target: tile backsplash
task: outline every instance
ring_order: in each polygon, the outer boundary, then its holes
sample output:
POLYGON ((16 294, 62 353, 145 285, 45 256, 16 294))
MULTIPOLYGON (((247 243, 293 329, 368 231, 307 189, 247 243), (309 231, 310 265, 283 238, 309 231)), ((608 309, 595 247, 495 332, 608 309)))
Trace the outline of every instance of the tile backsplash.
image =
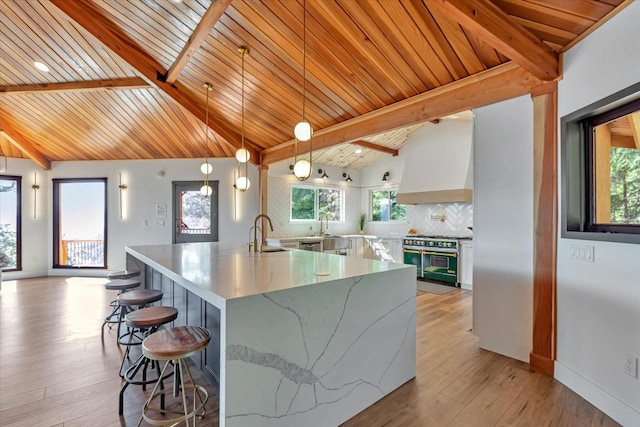
MULTIPOLYGON (((364 233, 375 235, 406 235, 409 228, 414 228, 421 234, 468 236, 472 234, 466 227, 472 226, 473 218, 473 207, 471 203, 441 203, 433 204, 407 205, 407 220, 398 222, 366 222, 364 233), (432 219, 432 215, 440 217, 443 213, 446 217, 445 222, 438 219, 432 219)), ((290 222, 290 186, 297 182, 293 176, 284 177, 270 177, 268 183, 268 214, 273 221, 274 231, 268 234, 277 237, 296 236, 304 236, 319 232, 319 221, 290 222)), ((330 222, 328 231, 332 234, 356 234, 360 231, 358 226, 360 213, 364 212, 368 214, 368 207, 369 189, 339 185, 334 186, 345 188, 345 222, 330 222)))

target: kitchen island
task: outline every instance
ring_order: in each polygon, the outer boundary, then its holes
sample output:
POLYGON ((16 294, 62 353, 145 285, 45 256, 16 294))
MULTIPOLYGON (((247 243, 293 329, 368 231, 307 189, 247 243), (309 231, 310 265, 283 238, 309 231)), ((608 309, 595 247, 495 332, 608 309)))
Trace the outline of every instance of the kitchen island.
POLYGON ((127 247, 127 268, 142 270, 145 287, 162 289, 165 294, 162 304, 175 306, 181 311, 175 325, 189 324, 205 326, 213 333, 212 342, 202 355, 193 360, 219 389, 220 409, 220 426, 338 426, 415 376, 415 316, 416 274, 414 266, 298 250, 258 253, 248 252, 246 245, 231 243, 191 243, 189 244, 127 247))

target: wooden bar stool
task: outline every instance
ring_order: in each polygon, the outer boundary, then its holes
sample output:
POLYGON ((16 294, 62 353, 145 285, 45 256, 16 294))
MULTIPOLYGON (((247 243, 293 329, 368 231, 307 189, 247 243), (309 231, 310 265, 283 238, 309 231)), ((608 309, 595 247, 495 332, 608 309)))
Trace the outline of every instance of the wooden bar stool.
MULTIPOLYGON (((129 385, 141 385, 143 390, 146 390, 146 385, 165 380, 174 373, 167 374, 163 377, 160 376, 160 365, 158 361, 151 360, 141 354, 135 362, 122 375, 122 368, 124 365, 124 360, 128 358, 130 350, 130 346, 128 345, 123 359, 120 371, 121 375, 124 379, 125 383, 121 389, 119 399, 119 414, 123 415, 123 409, 124 393, 129 385), (147 368, 151 361, 151 367, 156 369, 157 377, 152 379, 147 379, 147 368), (142 380, 136 380, 135 377, 142 368, 142 380)), ((155 332, 162 326, 175 320, 178 315, 178 309, 171 307, 157 306, 143 308, 129 313, 125 317, 125 323, 128 328, 135 329, 145 338, 155 332)), ((161 408, 164 408, 164 394, 161 398, 161 408)), ((131 333, 130 338, 130 343, 133 336, 131 333)), ((162 384, 160 388, 164 388, 162 384)))
POLYGON ((187 420, 194 417, 202 418, 205 414, 205 406, 208 399, 208 392, 203 386, 195 384, 185 359, 203 350, 208 344, 211 338, 207 329, 193 326, 180 326, 166 329, 162 329, 148 336, 142 343, 142 352, 149 360, 167 360, 160 374, 160 379, 163 377, 170 363, 174 365, 173 387, 165 389, 157 390, 161 384, 160 380, 156 383, 150 396, 143 406, 142 415, 138 423, 139 427, 143 420, 153 425, 176 425, 184 421, 188 424, 187 420), (149 407, 153 400, 170 392, 173 392, 173 396, 177 398, 182 391, 182 404, 184 411, 180 412, 149 407), (181 416, 171 419, 165 419, 151 418, 147 412, 153 412, 181 414, 181 416), (186 390, 193 390, 193 410, 189 412, 186 399, 186 390), (191 383, 185 386, 184 379, 185 371, 191 383), (197 401, 201 402, 196 408, 197 401))
POLYGON ((153 303, 161 300, 163 296, 163 292, 159 290, 149 289, 140 289, 120 294, 117 299, 118 303, 121 307, 120 314, 120 322, 118 325, 118 343, 125 345, 140 345, 143 339, 140 335, 135 335, 135 331, 128 328, 127 332, 121 335, 121 326, 125 319, 125 316, 132 311, 146 306, 153 303), (136 338, 136 342, 132 342, 132 338, 136 338), (129 337, 128 342, 124 340, 129 337))
MULTIPOLYGON (((141 283, 139 279, 127 279, 123 280, 115 280, 105 283, 105 290, 117 290, 119 295, 132 289, 139 287, 141 283)), ((102 326, 102 333, 104 333, 104 326, 108 324, 110 329, 113 324, 121 323, 122 319, 120 312, 122 308, 119 304, 118 299, 109 302, 112 309, 111 313, 105 317, 105 320, 102 326)))

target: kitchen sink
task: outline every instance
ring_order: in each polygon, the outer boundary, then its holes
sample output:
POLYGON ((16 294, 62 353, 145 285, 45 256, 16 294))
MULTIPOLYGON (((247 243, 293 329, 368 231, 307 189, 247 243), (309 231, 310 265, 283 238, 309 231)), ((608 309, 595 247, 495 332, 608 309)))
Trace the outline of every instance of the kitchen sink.
POLYGON ((324 237, 322 244, 323 251, 329 251, 340 250, 349 248, 349 239, 345 237, 337 236, 330 237, 324 237))

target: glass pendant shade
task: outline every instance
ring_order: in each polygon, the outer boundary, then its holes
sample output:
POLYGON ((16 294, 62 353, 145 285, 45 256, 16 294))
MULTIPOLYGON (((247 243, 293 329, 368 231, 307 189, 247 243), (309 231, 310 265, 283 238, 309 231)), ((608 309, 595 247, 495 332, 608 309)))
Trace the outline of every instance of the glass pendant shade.
POLYGON ((304 142, 310 140, 312 136, 313 131, 311 126, 309 122, 305 120, 301 120, 294 128, 294 134, 297 139, 304 142))
POLYGON ((209 162, 205 162, 201 164, 200 169, 202 173, 206 175, 210 174, 213 170, 213 169, 212 165, 209 162))
POLYGON ((250 180, 246 177, 242 176, 236 179, 236 188, 240 191, 245 191, 249 189, 250 185, 250 180))
POLYGON ((208 197, 212 194, 213 190, 212 189, 209 185, 203 185, 200 190, 200 192, 203 196, 208 197))
POLYGON ((246 163, 250 158, 250 154, 248 150, 245 147, 238 149, 235 155, 236 158, 238 162, 242 163, 246 163))
POLYGON ((295 163, 293 171, 295 176, 300 180, 306 180, 311 174, 311 163, 306 160, 299 160, 295 163))

